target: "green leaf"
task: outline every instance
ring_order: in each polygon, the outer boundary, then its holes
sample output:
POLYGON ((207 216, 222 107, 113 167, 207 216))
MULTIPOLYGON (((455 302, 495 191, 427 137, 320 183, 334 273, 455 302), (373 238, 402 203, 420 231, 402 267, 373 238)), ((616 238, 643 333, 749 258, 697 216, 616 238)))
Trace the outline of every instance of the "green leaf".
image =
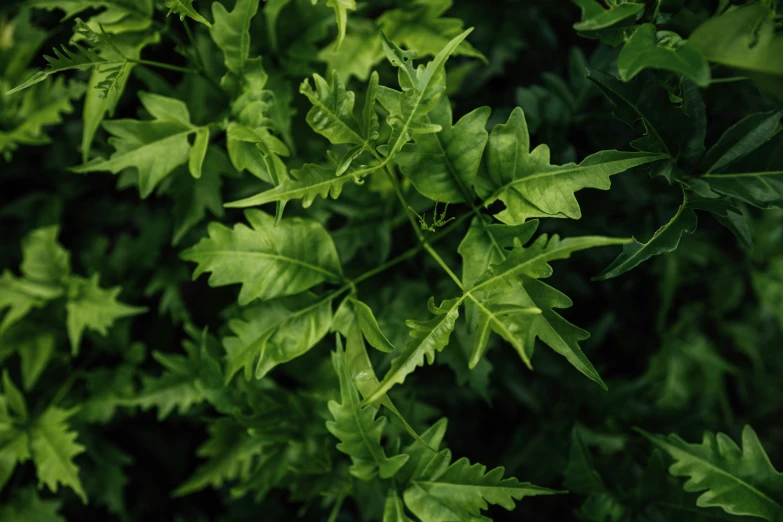
POLYGON ((212 24, 198 13, 193 7, 192 0, 165 0, 165 7, 169 8, 168 16, 175 14, 179 15, 181 21, 184 21, 184 17, 188 17, 199 23, 211 28, 212 24))
POLYGON ((198 263, 193 275, 194 279, 205 272, 212 272, 208 282, 212 286, 221 286, 242 283, 238 302, 243 306, 258 298, 264 300, 301 293, 324 281, 336 282, 342 278, 342 271, 334 244, 327 231, 319 223, 301 218, 288 218, 275 225, 275 218, 258 210, 247 210, 244 214, 252 229, 241 223, 231 229, 215 221, 208 226, 209 237, 181 253, 182 259, 198 263))
POLYGON ((331 298, 319 299, 306 294, 255 305, 245 310, 241 319, 233 319, 227 324, 235 337, 224 338, 223 343, 227 353, 227 365, 225 379, 228 383, 238 371, 244 368, 246 379, 250 380, 255 365, 254 376, 260 380, 275 366, 292 360, 306 353, 325 336, 332 321, 331 298))
POLYGON ((60 297, 63 293, 62 287, 39 283, 16 277, 6 270, 0 277, 0 311, 7 309, 0 324, 0 334, 8 330, 8 328, 28 314, 32 309, 43 307, 47 301, 60 297))
POLYGON ((174 200, 173 212, 174 222, 173 244, 178 244, 188 231, 203 220, 207 211, 216 217, 220 218, 224 216, 223 203, 221 196, 222 181, 220 174, 224 172, 232 172, 224 153, 215 147, 209 147, 205 156, 201 177, 197 178, 190 176, 179 176, 175 177, 171 186, 171 194, 174 200))
POLYGON ((464 201, 471 198, 470 188, 474 183, 488 137, 486 126, 490 113, 489 107, 482 107, 474 110, 464 116, 452 127, 452 112, 449 100, 444 95, 428 115, 429 122, 442 127, 441 131, 436 133, 414 134, 414 143, 406 144, 395 158, 401 170, 411 181, 421 194, 435 201, 451 203, 464 201))
POLYGON ((209 487, 219 489, 225 482, 240 479, 248 479, 259 455, 264 447, 246 433, 247 431, 230 419, 222 419, 207 426, 210 438, 198 448, 197 453, 200 457, 210 459, 198 467, 192 475, 172 492, 173 497, 179 497, 191 494, 209 487))
POLYGON ((378 99, 390 113, 387 121, 392 131, 384 152, 388 158, 394 157, 411 138, 413 133, 436 132, 440 130, 439 126, 429 123, 425 118, 445 91, 444 70, 445 62, 455 51, 458 46, 473 29, 468 29, 448 42, 426 66, 419 66, 416 70, 411 63, 415 53, 401 49, 382 34, 382 41, 387 58, 393 66, 400 68, 399 79, 402 93, 388 89, 379 92, 379 96, 383 91, 386 95, 378 99))
POLYGON ((291 0, 267 0, 264 4, 263 11, 266 22, 267 30, 271 46, 274 51, 278 51, 277 23, 280 13, 287 5, 291 3, 291 0))
POLYGON ((306 120, 312 129, 326 138, 333 144, 354 144, 368 148, 369 144, 363 135, 353 114, 355 99, 355 92, 347 90, 336 71, 332 71, 331 84, 318 74, 313 74, 315 90, 311 87, 308 79, 304 80, 300 86, 299 92, 306 96, 313 106, 308 112, 306 120))
POLYGON ((119 319, 140 314, 146 311, 146 307, 129 306, 116 300, 121 288, 102 289, 99 285, 99 276, 96 274, 89 278, 84 278, 77 276, 70 276, 66 283, 68 287, 66 310, 67 314, 67 329, 73 355, 78 353, 83 333, 85 329, 93 330, 104 336, 108 334, 108 329, 119 319))
POLYGON ((214 22, 210 29, 210 34, 216 45, 220 48, 224 55, 225 65, 228 71, 238 76, 242 75, 249 57, 250 43, 250 24, 258 9, 259 4, 258 0, 237 0, 233 10, 229 13, 221 2, 213 2, 212 7, 214 22))
POLYGON ((87 505, 87 497, 79 477, 79 468, 73 463, 73 458, 84 452, 86 447, 76 442, 77 433, 70 430, 66 421, 75 413, 76 409, 66 410, 54 407, 50 407, 36 420, 29 431, 30 447, 32 459, 36 466, 36 472, 40 485, 45 484, 52 492, 57 493, 59 483, 70 488, 79 496, 83 503, 87 505))
POLYGON ((599 87, 615 107, 612 115, 633 128, 635 121, 642 121, 646 132, 644 136, 631 142, 631 146, 638 150, 654 153, 666 154, 675 160, 681 157, 687 161, 697 161, 703 153, 703 120, 695 114, 699 104, 686 100, 682 107, 678 108, 673 106, 666 91, 655 76, 649 71, 641 73, 632 82, 624 83, 615 77, 593 69, 588 69, 588 78, 599 87))
POLYGON ((338 35, 336 40, 335 49, 339 49, 346 35, 347 17, 348 10, 355 11, 357 7, 356 0, 327 0, 326 5, 334 9, 338 31, 338 35))
POLYGON ((59 512, 62 502, 55 500, 45 500, 41 499, 34 487, 17 488, 13 491, 11 499, 4 506, 0 507, 0 520, 17 521, 46 522, 66 522, 66 519, 59 515, 59 512))
POLYGON ((671 252, 677 249, 681 239, 684 235, 693 233, 697 226, 697 218, 696 214, 686 200, 679 208, 677 212, 671 220, 657 230, 650 240, 645 243, 641 243, 634 239, 623 247, 623 252, 605 269, 594 280, 603 280, 618 276, 632 269, 653 256, 671 252))
MULTIPOLYGON (((449 40, 461 34, 464 29, 464 21, 458 18, 448 18, 441 16, 452 7, 452 0, 415 0, 403 8, 385 11, 378 19, 381 30, 391 39, 398 42, 416 52, 417 56, 435 55, 448 44, 449 40)), ((487 61, 483 54, 466 41, 462 41, 454 51, 455 55, 472 57, 487 61)))
POLYGON ((71 168, 72 172, 83 173, 102 171, 109 171, 116 174, 125 169, 132 168, 137 170, 139 191, 142 198, 149 196, 156 186, 177 167, 186 163, 191 155, 191 146, 188 140, 189 135, 199 132, 202 128, 192 125, 186 104, 180 100, 140 91, 139 98, 143 105, 153 117, 153 121, 141 121, 128 119, 105 121, 102 126, 114 137, 109 140, 116 152, 107 160, 98 158, 83 165, 71 168))
POLYGON ((394 352, 395 348, 382 332, 370 307, 357 299, 349 298, 355 312, 358 325, 364 337, 371 346, 382 352, 394 352))
POLYGON ((709 85, 711 78, 709 65, 701 51, 685 42, 677 34, 666 31, 659 32, 656 37, 656 27, 652 24, 643 24, 638 26, 621 50, 618 59, 618 68, 621 80, 628 82, 643 70, 648 68, 661 69, 684 75, 690 78, 698 85, 702 87, 709 85))
POLYGON ((449 342, 449 336, 454 329, 462 299, 452 299, 443 301, 439 307, 434 306, 434 301, 432 297, 427 307, 437 316, 427 321, 421 321, 407 320, 406 325, 410 328, 409 339, 403 349, 399 350, 399 355, 391 361, 391 367, 383 378, 378 387, 370 396, 365 398, 365 402, 372 403, 378 400, 396 384, 402 384, 407 376, 414 371, 416 367, 424 365, 425 356, 429 364, 433 364, 435 357, 435 353, 443 350, 449 342))
POLYGON ((573 28, 578 31, 597 31, 602 29, 606 29, 636 17, 638 13, 644 9, 644 4, 632 2, 612 3, 608 8, 604 8, 597 0, 571 0, 579 6, 582 12, 582 20, 574 24, 573 28))
POLYGON ((197 179, 201 177, 202 173, 202 169, 205 159, 209 142, 210 135, 208 127, 202 127, 197 130, 193 145, 190 151, 188 165, 189 171, 192 176, 197 179))
POLYGON ((783 111, 774 111, 772 112, 758 113, 747 116, 726 130, 716 142, 706 153, 700 164, 703 171, 708 174, 719 171, 734 162, 747 156, 769 141, 778 133, 783 111))
POLYGON ((341 441, 336 448, 351 457, 352 465, 349 470, 352 476, 365 481, 372 480, 377 474, 382 478, 387 479, 395 475, 410 457, 404 454, 388 457, 380 442, 386 425, 386 417, 376 418, 377 410, 372 405, 361 406, 359 394, 346 368, 342 343, 338 336, 337 350, 332 354, 333 365, 339 378, 341 402, 329 401, 328 408, 335 420, 326 422, 326 428, 341 441))
POLYGON ((49 226, 35 229, 21 241, 23 259, 20 268, 22 273, 27 279, 38 283, 55 285, 62 284, 64 279, 70 274, 70 254, 58 243, 57 238, 59 234, 59 226, 49 226))
POLYGON ((95 134, 106 114, 112 117, 122 95, 135 65, 131 60, 139 59, 143 47, 160 42, 160 37, 158 33, 142 34, 133 33, 129 35, 118 35, 112 39, 114 47, 108 47, 100 50, 98 54, 110 61, 116 61, 125 57, 129 60, 111 67, 97 67, 92 70, 84 102, 83 115, 83 125, 81 146, 83 163, 89 162, 92 145, 95 134), (118 54, 117 49, 123 54, 118 54))
POLYGON ((44 145, 50 143, 50 139, 44 128, 62 123, 64 114, 70 114, 73 110, 72 100, 81 96, 84 91, 84 86, 76 82, 66 84, 62 78, 58 78, 53 81, 48 81, 18 96, 22 101, 13 117, 6 117, 6 127, 11 127, 0 131, 0 153, 7 157, 21 145, 44 145))
POLYGON ((396 489, 391 488, 387 494, 384 506, 383 518, 383 522, 413 522, 406 515, 402 500, 397 493, 396 489))
POLYGON ((550 165, 550 152, 547 145, 539 145, 530 152, 530 138, 523 111, 516 107, 506 123, 495 126, 490 134, 486 160, 486 172, 476 180, 476 188, 486 207, 499 199, 507 206, 494 217, 508 224, 519 224, 530 218, 541 217, 565 217, 576 219, 581 218, 581 211, 574 193, 584 188, 595 188, 606 190, 610 188, 610 176, 640 165, 664 159, 667 155, 638 152, 602 151, 589 156, 577 165, 572 163, 561 166, 550 165))
MULTIPOLYGON (((7 96, 28 88, 45 80, 52 75, 71 70, 78 70, 85 71, 100 66, 119 66, 128 60, 122 59, 108 61, 95 50, 73 41, 70 49, 64 45, 60 49, 54 48, 54 57, 46 55, 44 57, 48 64, 48 68, 44 71, 38 71, 26 81, 6 93, 7 96)), ((85 24, 77 19, 77 26, 85 24)))
POLYGON ((55 339, 53 335, 49 333, 40 333, 24 340, 17 346, 17 350, 21 359, 21 368, 22 382, 25 390, 29 390, 33 388, 54 354, 55 350, 55 339))
POLYGON ((481 511, 492 505, 498 505, 510 511, 514 509, 516 501, 528 496, 549 495, 558 493, 557 491, 521 482, 514 477, 503 478, 505 470, 502 466, 487 472, 486 466, 478 464, 471 465, 467 458, 461 458, 449 466, 447 461, 429 469, 419 477, 413 479, 410 486, 403 493, 405 504, 422 522, 481 521, 481 511))
POLYGON ((675 461, 668 470, 675 477, 689 477, 682 488, 689 492, 702 492, 695 503, 701 508, 718 507, 730 514, 754 516, 773 522, 783 517, 783 473, 776 472, 754 430, 746 424, 742 432, 742 449, 724 433, 705 432, 701 444, 689 444, 675 434, 665 437, 639 430, 648 440, 671 456, 675 461))
POLYGON ((539 308, 541 315, 525 313, 525 338, 515 337, 514 346, 528 366, 533 341, 537 337, 568 360, 578 370, 604 388, 605 384, 593 366, 581 350, 578 343, 588 338, 589 333, 569 323, 555 312, 553 308, 568 308, 573 304, 568 297, 538 279, 550 277, 552 270, 548 262, 558 259, 567 259, 573 252, 594 247, 625 244, 629 240, 594 236, 586 236, 561 240, 557 235, 549 237, 544 233, 525 249, 519 241, 502 263, 490 266, 488 270, 476 283, 469 292, 474 295, 508 292, 514 296, 516 307, 539 308))
POLYGON ((343 176, 337 177, 335 168, 329 168, 314 164, 305 164, 301 169, 292 171, 289 177, 283 180, 275 187, 250 197, 224 204, 229 208, 242 208, 261 205, 272 202, 281 202, 285 203, 292 200, 301 199, 303 208, 308 208, 317 197, 337 199, 341 194, 343 186, 349 181, 357 181, 351 176, 343 176))
POLYGON ((12 412, 16 413, 22 421, 26 421, 29 416, 27 405, 21 392, 15 385, 8 374, 8 370, 4 368, 2 375, 2 379, 4 399, 10 408, 12 412))
POLYGON ((769 8, 761 3, 755 3, 727 10, 723 13, 706 21, 694 29, 688 40, 690 45, 701 50, 709 61, 734 68, 757 83, 760 87, 779 99, 783 99, 783 63, 779 58, 783 48, 783 35, 779 34, 769 8))
POLYGON ((580 494, 603 493, 606 489, 603 479, 594 466, 593 458, 582 436, 578 425, 571 430, 571 443, 569 451, 569 458, 568 465, 564 472, 565 477, 564 485, 569 491, 580 494))

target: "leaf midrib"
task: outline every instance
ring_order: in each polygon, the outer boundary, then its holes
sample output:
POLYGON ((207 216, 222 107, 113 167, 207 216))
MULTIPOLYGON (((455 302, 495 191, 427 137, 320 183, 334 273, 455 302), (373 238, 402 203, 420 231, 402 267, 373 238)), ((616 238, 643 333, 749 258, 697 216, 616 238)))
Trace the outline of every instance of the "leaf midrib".
POLYGON ((339 279, 339 275, 321 267, 291 257, 263 252, 224 250, 199 250, 196 254, 216 257, 221 256, 252 257, 262 257, 280 261, 294 265, 298 265, 308 269, 328 276, 333 279, 339 279))

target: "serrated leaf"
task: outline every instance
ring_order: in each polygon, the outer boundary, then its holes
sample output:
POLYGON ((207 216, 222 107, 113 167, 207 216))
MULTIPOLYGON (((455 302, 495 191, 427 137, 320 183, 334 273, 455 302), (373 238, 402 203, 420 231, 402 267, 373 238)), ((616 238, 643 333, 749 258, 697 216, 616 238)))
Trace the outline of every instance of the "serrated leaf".
POLYGON ((388 457, 380 442, 386 423, 386 417, 376 418, 377 410, 371 405, 362 406, 358 391, 346 368, 342 343, 338 336, 337 350, 332 354, 333 364, 339 379, 341 402, 329 401, 328 406, 334 420, 326 423, 327 429, 341 441, 337 446, 338 450, 350 456, 353 463, 349 470, 352 475, 364 481, 372 480, 377 475, 385 479, 394 476, 410 457, 404 454, 388 457))
POLYGON ((34 487, 26 487, 14 490, 10 500, 0 508, 0 520, 15 521, 48 522, 66 522, 66 519, 59 515, 59 512, 62 502, 55 500, 42 500, 34 487))
POLYGON ((630 270, 651 257, 676 250, 683 236, 694 232, 697 226, 697 215, 686 201, 679 208, 677 212, 670 221, 658 229, 650 240, 645 243, 640 243, 635 239, 623 247, 623 252, 605 269, 594 280, 603 280, 618 276, 630 270))
POLYGON ((615 77, 593 69, 588 68, 588 79, 598 86, 614 106, 613 115, 632 128, 637 120, 642 122, 646 132, 644 136, 631 142, 631 146, 638 150, 653 153, 667 154, 674 160, 681 158, 687 161, 697 161, 703 153, 703 121, 692 114, 695 109, 695 103, 686 103, 680 108, 673 106, 666 91, 661 85, 659 80, 649 71, 640 73, 632 82, 624 83, 615 77))
POLYGON ((583 249, 604 246, 625 244, 629 240, 594 236, 586 236, 561 240, 558 236, 549 237, 544 233, 525 249, 519 242, 503 262, 497 265, 491 265, 487 273, 479 279, 470 291, 475 296, 477 291, 491 294, 509 292, 515 296, 515 305, 538 308, 542 315, 528 314, 531 320, 526 326, 525 338, 516 337, 515 346, 524 360, 532 351, 532 342, 537 337, 567 359, 578 370, 604 388, 605 384, 577 343, 589 337, 589 333, 569 323, 554 312, 553 308, 568 308, 573 304, 568 297, 538 279, 550 277, 552 270, 548 263, 553 260, 568 258, 572 253, 583 249))
POLYGON ((32 309, 44 306, 47 301, 60 297, 63 293, 62 287, 38 283, 15 277, 10 271, 5 271, 0 278, 0 311, 7 309, 0 324, 0 334, 8 330, 8 328, 28 314, 32 309))
POLYGON ((134 168, 138 174, 139 193, 143 199, 150 195, 156 186, 177 167, 188 162, 192 150, 187 137, 203 128, 191 124, 187 106, 180 100, 140 91, 139 96, 141 102, 155 119, 151 121, 141 121, 128 119, 105 121, 102 126, 114 137, 109 140, 116 152, 107 160, 98 158, 83 165, 71 168, 72 172, 81 173, 101 171, 109 171, 116 174, 125 169, 134 168))
POLYGON ((83 503, 87 505, 87 497, 79 478, 79 468, 73 463, 73 458, 84 452, 86 447, 76 442, 77 433, 71 430, 66 421, 75 413, 76 409, 68 410, 51 407, 37 418, 29 433, 32 460, 35 464, 39 484, 44 484, 53 492, 57 492, 59 484, 69 487, 80 497, 83 503))
POLYGON ((324 78, 317 74, 313 74, 315 90, 311 87, 308 79, 304 80, 300 86, 299 92, 307 97, 313 106, 308 112, 306 119, 311 128, 316 132, 327 138, 333 144, 353 144, 365 147, 370 146, 362 134, 353 113, 355 100, 355 95, 353 91, 348 91, 336 71, 332 71, 331 82, 327 82, 324 78))
POLYGON ((687 491, 701 493, 695 503, 700 507, 719 507, 729 514, 755 516, 771 522, 775 522, 783 517, 783 473, 777 472, 772 465, 754 430, 746 424, 742 432, 742 449, 724 433, 705 432, 701 444, 689 444, 675 434, 665 437, 639 430, 648 440, 671 456, 675 461, 668 470, 673 476, 689 478, 682 487, 687 491))
POLYGON ((146 308, 127 305, 117 301, 117 297, 121 290, 120 286, 104 290, 99 285, 99 275, 94 275, 88 279, 77 276, 70 276, 67 282, 68 290, 68 300, 66 304, 67 318, 66 322, 73 355, 78 354, 83 332, 87 329, 94 331, 104 336, 108 334, 108 329, 119 319, 136 315, 145 312, 146 308))
POLYGON ((429 365, 434 362, 436 352, 442 351, 448 343, 450 334, 454 329, 462 299, 452 299, 443 301, 439 307, 435 307, 432 298, 430 304, 430 310, 437 315, 428 321, 418 321, 410 320, 405 323, 410 329, 410 339, 400 351, 399 355, 392 360, 390 368, 375 391, 364 400, 368 403, 373 403, 385 394, 396 384, 402 384, 407 376, 414 371, 417 366, 422 366, 426 358, 429 365))
POLYGON ((436 133, 414 134, 414 143, 406 144, 395 158, 401 170, 411 181, 421 194, 435 201, 450 203, 461 202, 471 198, 471 188, 474 183, 488 137, 486 126, 490 113, 489 107, 480 107, 463 116, 453 127, 451 106, 449 100, 443 96, 427 116, 430 123, 440 126, 442 130, 436 133))
POLYGON ((656 38, 656 26, 652 24, 643 24, 638 26, 621 50, 618 59, 618 71, 623 81, 629 81, 644 69, 662 69, 687 76, 702 88, 710 84, 711 76, 710 69, 706 59, 700 50, 683 41, 678 35, 668 32, 659 32, 656 38))
POLYGON ((557 491, 521 482, 515 478, 503 478, 505 470, 502 466, 487 472, 484 465, 470 463, 467 458, 461 458, 449 466, 439 466, 412 480, 410 485, 405 491, 403 496, 406 506, 423 522, 433 522, 472 521, 482 520, 481 511, 487 509, 490 505, 498 505, 510 511, 514 509, 516 501, 528 496, 549 495, 558 493, 557 491))
MULTIPOLYGON (((448 42, 426 66, 413 67, 412 58, 416 55, 410 51, 404 51, 390 41, 382 33, 382 42, 387 58, 393 66, 400 68, 399 79, 402 92, 391 91, 385 98, 396 100, 392 103, 386 102, 385 106, 390 113, 387 121, 392 130, 385 152, 387 158, 394 157, 411 138, 413 133, 426 131, 435 132, 441 128, 422 120, 433 108, 438 99, 444 94, 445 84, 443 76, 445 63, 473 29, 468 29, 448 42)), ((384 104, 384 99, 380 98, 381 103, 384 104)))
POLYGON ((172 492, 173 497, 179 497, 191 494, 209 487, 219 488, 226 482, 249 477, 257 457, 263 449, 262 445, 248 435, 247 431, 230 419, 223 419, 208 425, 210 438, 198 448, 197 454, 208 461, 200 465, 189 478, 172 492))
POLYGON ((564 472, 564 486, 572 492, 583 494, 600 493, 604 492, 606 488, 602 477, 595 468, 592 456, 582 436, 578 425, 571 430, 571 440, 568 464, 564 472))
MULTIPOLYGON (((443 17, 443 14, 452 7, 452 0, 415 0, 402 8, 385 11, 378 19, 381 30, 391 39, 400 42, 408 48, 416 52, 418 56, 435 55, 448 44, 449 40, 459 35, 464 29, 464 23, 462 19, 443 17)), ((485 56, 468 42, 463 40, 456 48, 453 54, 478 58, 486 62, 485 56)))
POLYGON ((174 222, 174 230, 172 242, 175 245, 196 225, 202 221, 208 211, 217 218, 223 217, 224 213, 221 195, 222 182, 221 173, 232 171, 224 153, 215 147, 209 147, 203 165, 202 176, 196 179, 191 176, 176 176, 171 186, 171 194, 174 200, 173 212, 174 222))
POLYGON ((261 380, 274 366, 290 361, 306 353, 325 336, 332 321, 331 299, 319 299, 313 296, 306 294, 256 305, 245 310, 242 319, 229 320, 229 328, 236 336, 223 339, 223 344, 227 352, 227 364, 225 380, 229 382, 238 371, 244 368, 246 379, 250 379, 252 375, 261 380))
POLYGON ((303 208, 308 208, 317 197, 337 199, 341 193, 344 184, 350 181, 356 181, 351 175, 337 177, 335 169, 314 164, 305 164, 301 169, 292 171, 289 177, 285 179, 276 187, 247 198, 224 204, 229 208, 244 208, 252 206, 258 206, 272 202, 281 202, 285 203, 292 200, 301 200, 303 208))
POLYGON ((21 368, 22 382, 25 390, 29 390, 34 387, 36 383, 51 359, 55 351, 55 339, 53 335, 49 333, 39 333, 39 334, 23 340, 17 345, 17 350, 21 359, 21 368))
POLYGON ((135 65, 131 60, 139 59, 142 49, 148 45, 159 42, 161 36, 157 33, 140 35, 136 33, 128 35, 119 35, 113 38, 114 47, 101 49, 99 54, 112 62, 126 57, 128 61, 109 67, 97 67, 92 70, 85 97, 82 118, 84 123, 82 133, 81 147, 82 151, 82 162, 87 163, 90 158, 94 136, 101 123, 106 115, 113 116, 117 105, 123 93, 135 65), (118 55, 115 46, 123 55, 118 55))
POLYGON ((208 282, 212 286, 222 286, 240 283, 242 287, 239 296, 239 303, 244 306, 255 299, 268 299, 301 293, 324 281, 334 282, 340 280, 342 271, 332 239, 320 224, 303 218, 287 218, 275 225, 275 218, 258 210, 247 210, 244 214, 252 229, 241 223, 231 229, 215 221, 208 226, 209 237, 181 253, 182 259, 197 263, 193 279, 205 272, 212 272, 208 282))
POLYGON ((495 126, 489 137, 486 159, 486 172, 476 180, 476 188, 486 207, 498 199, 506 205, 506 209, 496 214, 497 219, 509 224, 519 224, 530 218, 541 217, 565 217, 576 219, 581 218, 581 211, 574 193, 585 188, 610 189, 610 176, 637 166, 667 158, 665 154, 638 152, 602 151, 589 156, 577 165, 572 163, 561 166, 550 165, 550 152, 547 145, 539 145, 530 152, 530 138, 523 111, 516 107, 506 123, 495 126))

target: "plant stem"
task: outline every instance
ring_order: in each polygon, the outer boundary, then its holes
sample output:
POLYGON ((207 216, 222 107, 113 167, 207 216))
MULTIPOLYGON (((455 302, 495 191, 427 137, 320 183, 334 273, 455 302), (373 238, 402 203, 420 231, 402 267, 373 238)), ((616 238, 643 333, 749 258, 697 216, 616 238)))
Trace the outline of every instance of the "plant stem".
POLYGON ((177 66, 155 61, 146 60, 142 59, 128 59, 129 62, 147 66, 170 70, 178 72, 196 74, 200 72, 195 69, 177 66))

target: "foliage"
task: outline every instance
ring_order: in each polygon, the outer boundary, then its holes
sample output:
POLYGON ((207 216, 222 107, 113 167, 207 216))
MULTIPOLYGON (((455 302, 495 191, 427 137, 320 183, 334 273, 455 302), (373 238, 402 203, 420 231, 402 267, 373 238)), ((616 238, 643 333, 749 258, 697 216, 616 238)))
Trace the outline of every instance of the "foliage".
POLYGON ((782 432, 783 390, 783 4, 776 0, 503 1, 497 5, 465 0, 18 0, 0 5, 0 230, 0 521, 102 520, 471 522, 532 519, 638 522, 681 520, 783 520, 782 432))

